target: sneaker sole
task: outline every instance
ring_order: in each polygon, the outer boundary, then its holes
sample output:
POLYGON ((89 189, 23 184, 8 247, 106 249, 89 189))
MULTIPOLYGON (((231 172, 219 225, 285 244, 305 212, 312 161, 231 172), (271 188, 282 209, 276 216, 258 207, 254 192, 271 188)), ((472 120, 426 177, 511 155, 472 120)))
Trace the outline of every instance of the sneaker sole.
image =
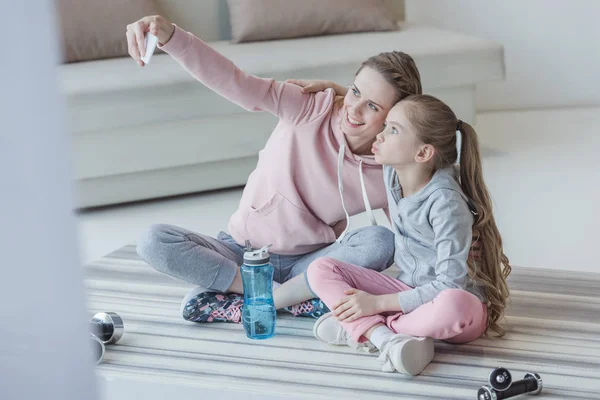
MULTIPOLYGON (((317 339, 330 344, 332 343, 327 342, 319 337, 317 333, 317 331, 320 325, 326 320, 333 317, 332 313, 331 312, 323 315, 316 320, 313 326, 313 336, 317 339)), ((332 344, 333 345, 346 345, 344 344, 332 344)))
POLYGON ((398 371, 410 375, 414 376, 421 373, 433 359, 434 355, 434 349, 433 340, 428 337, 424 338, 414 338, 405 343, 402 347, 400 356, 402 361, 402 366, 404 371, 398 371))

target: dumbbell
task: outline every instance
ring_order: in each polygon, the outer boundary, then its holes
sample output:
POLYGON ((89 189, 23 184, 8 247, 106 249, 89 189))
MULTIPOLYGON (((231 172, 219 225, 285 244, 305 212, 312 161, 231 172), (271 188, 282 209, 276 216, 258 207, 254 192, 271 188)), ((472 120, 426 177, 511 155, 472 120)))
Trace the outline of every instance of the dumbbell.
POLYGON ((543 386, 543 382, 538 373, 527 373, 523 380, 512 382, 512 377, 509 371, 504 368, 496 368, 490 373, 489 380, 491 386, 484 385, 479 390, 477 395, 478 400, 501 400, 527 393, 527 394, 536 395, 542 391, 543 386))
POLYGON ((105 346, 103 342, 95 336, 94 335, 90 333, 90 338, 92 345, 93 359, 95 360, 96 364, 98 364, 102 361, 105 354, 105 346))
POLYGON ((512 377, 508 369, 502 367, 498 367, 491 371, 488 380, 493 389, 497 391, 502 391, 507 390, 511 386, 512 382, 512 377))
POLYGON ((95 314, 91 319, 90 324, 90 330, 94 355, 97 364, 101 362, 105 353, 105 345, 117 343, 121 339, 124 329, 123 319, 116 313, 112 312, 103 312, 95 314))

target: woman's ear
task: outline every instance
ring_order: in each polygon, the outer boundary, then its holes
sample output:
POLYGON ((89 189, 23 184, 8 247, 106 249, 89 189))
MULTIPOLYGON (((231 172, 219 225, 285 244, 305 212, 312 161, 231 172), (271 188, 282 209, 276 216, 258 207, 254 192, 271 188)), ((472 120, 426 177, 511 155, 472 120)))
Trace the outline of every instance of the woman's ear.
POLYGON ((434 157, 435 153, 435 149, 432 145, 428 144, 425 144, 421 145, 415 157, 415 161, 419 163, 425 163, 429 161, 434 157))

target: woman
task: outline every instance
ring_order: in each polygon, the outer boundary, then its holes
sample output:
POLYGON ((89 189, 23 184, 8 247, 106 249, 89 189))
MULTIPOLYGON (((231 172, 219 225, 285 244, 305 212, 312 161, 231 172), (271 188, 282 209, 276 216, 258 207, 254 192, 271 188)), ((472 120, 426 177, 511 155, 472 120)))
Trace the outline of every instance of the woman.
POLYGON ((419 72, 412 58, 401 52, 382 53, 365 61, 356 74, 354 83, 343 98, 331 89, 316 93, 306 93, 297 85, 249 75, 198 38, 159 16, 144 17, 127 27, 129 54, 143 67, 144 37, 147 31, 157 36, 160 48, 169 54, 199 81, 220 95, 250 111, 269 111, 280 120, 259 157, 258 165, 249 178, 238 209, 229 222, 229 234, 221 232, 217 239, 172 226, 155 224, 138 239, 138 252, 142 259, 159 271, 200 286, 187 295, 182 304, 183 318, 198 322, 240 322, 243 288, 239 268, 247 245, 257 248, 271 244, 271 260, 275 267, 274 281, 283 284, 274 291, 275 305, 278 309, 294 305, 291 312, 318 317, 323 314, 322 303, 315 300, 306 282, 305 271, 314 259, 325 256, 381 272, 393 263, 394 245, 392 232, 383 227, 373 226, 349 232, 349 216, 368 211, 373 224, 372 208, 386 208, 387 204, 382 169, 373 159, 371 147, 377 135, 382 129, 387 113, 396 102, 410 95, 422 93, 419 72))

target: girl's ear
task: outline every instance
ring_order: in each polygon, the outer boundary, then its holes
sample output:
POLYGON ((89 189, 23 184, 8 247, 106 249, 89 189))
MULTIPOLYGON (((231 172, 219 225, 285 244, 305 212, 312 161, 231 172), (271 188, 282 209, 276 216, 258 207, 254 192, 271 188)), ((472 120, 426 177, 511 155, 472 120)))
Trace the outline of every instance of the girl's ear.
POLYGON ((432 145, 428 144, 423 144, 425 145, 421 145, 415 157, 415 161, 419 163, 423 163, 427 162, 433 158, 435 154, 435 149, 432 145))

